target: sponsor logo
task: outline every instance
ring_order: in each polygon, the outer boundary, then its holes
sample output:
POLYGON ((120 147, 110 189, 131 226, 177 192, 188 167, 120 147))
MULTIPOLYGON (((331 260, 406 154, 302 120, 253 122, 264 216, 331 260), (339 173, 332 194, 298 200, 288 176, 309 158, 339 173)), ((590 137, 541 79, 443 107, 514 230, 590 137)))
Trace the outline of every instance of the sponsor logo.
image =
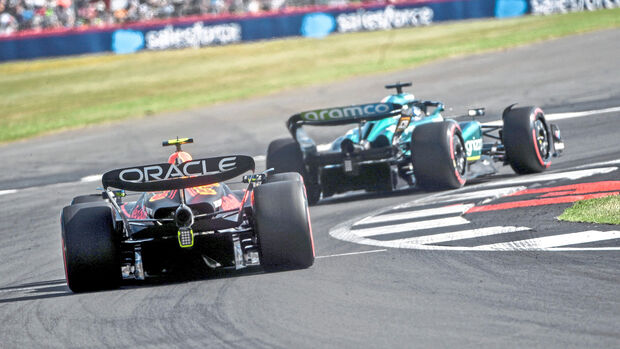
MULTIPOLYGON (((204 196, 208 196, 217 195, 217 188, 221 186, 220 185, 219 183, 216 183, 212 184, 190 188, 188 189, 189 193, 193 196, 203 195, 204 196)), ((216 206, 220 206, 219 205, 214 202, 215 207, 216 206)))
POLYGON ((481 151, 483 144, 482 139, 475 139, 465 142, 465 145, 467 156, 472 156, 473 152, 477 152, 481 151))
POLYGON ((118 30, 113 33, 112 38, 112 51, 118 54, 124 54, 136 52, 144 47, 144 36, 142 32, 133 30, 118 30))
POLYGON ((593 11, 605 8, 609 9, 613 8, 620 7, 620 0, 530 0, 531 10, 532 14, 545 15, 556 13, 578 12, 586 10, 593 11))
POLYGON ((391 105, 386 103, 380 103, 376 104, 359 105, 347 107, 342 107, 318 110, 310 111, 301 113, 301 119, 308 121, 326 121, 344 119, 368 116, 373 116, 387 113, 393 110, 392 109, 391 105))
POLYGON ((304 16, 302 22, 301 32, 302 36, 307 37, 318 38, 322 38, 328 35, 333 31, 336 26, 335 18, 332 15, 323 13, 312 13, 304 16))
POLYGON ((498 18, 507 18, 520 16, 524 15, 527 11, 528 3, 527 5, 527 0, 497 0, 495 6, 495 16, 498 18))
POLYGON ((409 126, 411 119, 411 117, 406 116, 402 116, 399 120, 398 127, 397 125, 396 131, 398 132, 402 132, 409 126))
POLYGON ((190 27, 184 28, 175 28, 172 26, 168 26, 160 30, 149 31, 145 35, 146 48, 152 50, 162 50, 174 48, 200 47, 205 46, 223 44, 228 44, 241 41, 241 26, 236 23, 221 24, 210 26, 205 26, 201 21, 190 27))
POLYGON ((145 166, 141 167, 129 168, 122 170, 119 174, 119 179, 126 182, 139 183, 187 177, 195 176, 214 175, 235 169, 237 157, 225 157, 220 160, 216 169, 209 168, 206 159, 185 162, 179 165, 174 164, 145 166))
POLYGON ((336 20, 339 32, 352 32, 365 31, 386 30, 394 28, 410 27, 415 26, 425 26, 432 23, 434 14, 433 10, 429 7, 398 9, 391 5, 382 9, 374 11, 368 11, 361 9, 356 12, 337 15, 336 20))

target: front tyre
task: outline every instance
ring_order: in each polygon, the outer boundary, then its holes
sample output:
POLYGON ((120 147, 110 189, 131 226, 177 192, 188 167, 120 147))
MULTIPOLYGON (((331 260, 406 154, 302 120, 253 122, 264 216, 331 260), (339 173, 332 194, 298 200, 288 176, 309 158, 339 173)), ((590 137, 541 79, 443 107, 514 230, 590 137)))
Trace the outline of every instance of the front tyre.
POLYGON ((552 151, 552 140, 542 110, 536 107, 528 106, 527 107, 511 108, 507 108, 503 114, 503 142, 506 152, 506 157, 510 165, 517 174, 539 173, 545 170, 551 163, 552 151))
POLYGON ((321 193, 321 188, 317 180, 316 176, 311 176, 307 170, 303 159, 303 155, 299 146, 295 140, 291 138, 283 138, 272 141, 268 147, 266 159, 266 168, 274 168, 276 173, 296 172, 303 176, 309 204, 314 205, 319 201, 321 193))
POLYGON ((314 247, 307 201, 304 195, 304 189, 301 181, 279 181, 260 185, 254 190, 253 197, 254 221, 258 237, 261 256, 261 263, 266 271, 276 270, 301 269, 310 267, 314 261, 314 247))
POLYGON ((74 292, 82 292, 118 288, 121 280, 120 251, 119 239, 114 228, 114 217, 112 208, 108 204, 100 203, 83 203, 64 207, 61 216, 62 246, 66 277, 69 288, 74 292))
POLYGON ((265 182, 266 183, 271 183, 285 181, 300 181, 304 182, 302 177, 299 173, 295 172, 285 172, 287 173, 282 173, 270 174, 265 182))
POLYGON ((70 204, 70 205, 74 205, 83 203, 96 202, 102 202, 103 198, 101 194, 89 194, 87 195, 81 195, 73 198, 70 204))
POLYGON ((425 124, 416 127, 413 132, 411 146, 412 162, 416 183, 424 188, 433 189, 452 189, 461 187, 466 183, 467 161, 467 156, 460 128, 455 121, 444 121, 425 124))

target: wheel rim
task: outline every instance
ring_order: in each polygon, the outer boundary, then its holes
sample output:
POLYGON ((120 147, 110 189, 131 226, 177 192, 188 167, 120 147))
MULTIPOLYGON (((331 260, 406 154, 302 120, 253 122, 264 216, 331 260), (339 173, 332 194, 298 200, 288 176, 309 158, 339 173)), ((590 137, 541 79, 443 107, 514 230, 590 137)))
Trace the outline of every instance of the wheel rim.
POLYGON ((462 142, 460 138, 456 135, 453 136, 454 153, 453 155, 455 168, 459 175, 463 176, 465 172, 466 166, 466 155, 464 147, 462 142))
POLYGON ((542 159, 546 159, 549 154, 549 140, 547 131, 545 126, 541 120, 537 119, 534 124, 534 126, 536 137, 537 146, 540 153, 542 159))

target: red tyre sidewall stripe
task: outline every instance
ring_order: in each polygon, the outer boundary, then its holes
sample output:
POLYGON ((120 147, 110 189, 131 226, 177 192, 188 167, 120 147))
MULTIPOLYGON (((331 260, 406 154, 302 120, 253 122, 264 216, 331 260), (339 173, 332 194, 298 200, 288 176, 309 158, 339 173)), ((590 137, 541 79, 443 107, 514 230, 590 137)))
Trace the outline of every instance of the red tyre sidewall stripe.
MULTIPOLYGON (((533 140, 534 144, 535 151, 539 162, 543 167, 548 167, 551 163, 550 161, 546 163, 544 162, 542 158, 538 147, 538 143, 536 135, 536 130, 532 129, 533 140)), ((537 108, 534 112, 530 118, 532 120, 532 124, 537 118, 537 115, 541 114, 542 115, 543 113, 541 109, 537 108)))
MULTIPOLYGON (((454 166, 456 163, 454 156, 454 142, 453 142, 455 131, 457 127, 456 125, 453 125, 450 131, 450 155, 454 166)), ((455 165, 454 171, 456 176, 456 177, 459 182, 460 183, 464 185, 465 181, 458 172, 455 165)))
POLYGON ((309 208, 306 203, 306 211, 309 229, 310 238, 311 242, 313 257, 315 257, 316 256, 313 235, 312 227, 310 217, 309 208))
POLYGON ((307 198, 307 191, 303 177, 303 176, 300 175, 301 183, 302 183, 302 187, 304 191, 305 205, 308 224, 310 237, 312 248, 313 257, 315 257, 316 256, 314 243, 312 227, 310 217, 309 208, 307 198))
POLYGON ((68 285, 68 274, 66 256, 66 248, 64 238, 61 238, 61 246, 63 257, 63 263, 64 265, 65 277, 68 285))
POLYGON ((305 204, 306 208, 306 212, 309 230, 309 233, 311 242, 313 257, 315 257, 316 256, 314 243, 312 227, 310 217, 309 209, 307 199, 307 191, 304 180, 303 176, 300 175, 300 178, 304 192, 304 197, 306 202, 305 204))

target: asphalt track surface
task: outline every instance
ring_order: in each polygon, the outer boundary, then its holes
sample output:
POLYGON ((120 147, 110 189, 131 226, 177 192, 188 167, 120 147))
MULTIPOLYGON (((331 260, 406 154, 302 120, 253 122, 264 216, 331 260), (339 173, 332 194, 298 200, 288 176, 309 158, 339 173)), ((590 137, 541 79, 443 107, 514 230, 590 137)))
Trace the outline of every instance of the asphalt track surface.
MULTIPOLYGON (((59 216, 61 208, 77 195, 93 191, 97 182, 79 183, 80 178, 118 167, 161 162, 170 150, 160 147, 161 141, 175 136, 192 136, 197 143, 187 148, 196 157, 234 153, 262 155, 270 139, 285 136, 284 118, 300 110, 377 100, 385 94, 382 84, 412 80, 418 98, 439 100, 454 108, 445 115, 458 114, 468 107, 487 106, 487 120, 495 120, 504 106, 516 102, 541 105, 548 113, 588 110, 620 106, 620 81, 618 73, 620 30, 610 30, 498 52, 442 61, 412 70, 353 79, 329 85, 292 90, 275 95, 236 103, 55 134, 0 147, 4 164, 0 176, 0 261, 0 348, 49 347, 287 347, 618 347, 620 343, 620 255, 619 251, 465 251, 380 248, 331 238, 330 230, 346 221, 357 220, 389 208, 437 194, 408 189, 389 195, 357 193, 335 197, 310 209, 318 258, 311 269, 277 273, 247 272, 199 276, 166 283, 128 284, 118 290, 74 295, 66 288, 60 250, 59 216)), ((619 159, 620 112, 556 121, 562 129, 567 148, 565 156, 554 161, 550 173, 572 171, 579 166, 619 159)), ((493 217, 493 223, 507 225, 525 219, 544 235, 578 231, 615 229, 608 226, 557 222, 555 218, 569 203, 535 208, 509 210, 493 217)), ((618 170, 577 181, 618 180, 618 170)), ((540 185, 574 184, 572 180, 555 180, 540 185)), ((508 168, 501 169, 501 179, 515 178, 508 168)), ((619 240, 607 240, 605 246, 620 246, 619 240)))

